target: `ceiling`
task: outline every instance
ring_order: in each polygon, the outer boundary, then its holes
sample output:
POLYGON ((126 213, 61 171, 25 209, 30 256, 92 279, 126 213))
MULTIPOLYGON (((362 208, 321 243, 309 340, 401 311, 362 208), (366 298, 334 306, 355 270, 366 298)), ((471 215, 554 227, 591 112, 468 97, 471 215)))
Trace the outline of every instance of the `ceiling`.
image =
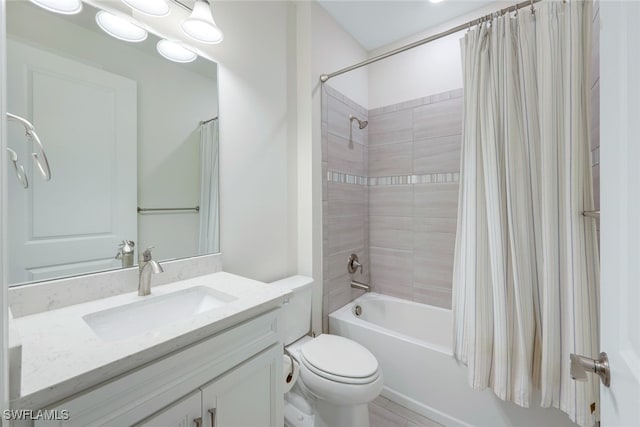
POLYGON ((372 50, 428 29, 485 6, 496 0, 448 0, 437 3, 432 3, 428 0, 317 0, 320 5, 349 33, 367 50, 372 50))

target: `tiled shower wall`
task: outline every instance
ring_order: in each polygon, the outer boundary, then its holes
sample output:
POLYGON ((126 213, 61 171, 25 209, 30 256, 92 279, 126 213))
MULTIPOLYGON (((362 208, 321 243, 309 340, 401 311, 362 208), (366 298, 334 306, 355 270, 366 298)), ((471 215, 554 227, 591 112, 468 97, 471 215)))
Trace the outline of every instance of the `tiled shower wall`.
POLYGON ((364 274, 357 273, 354 278, 365 283, 369 282, 368 199, 367 179, 368 159, 368 128, 360 130, 356 122, 351 123, 349 119, 350 114, 362 120, 367 120, 367 110, 325 84, 322 88, 322 148, 323 190, 323 330, 328 331, 327 314, 348 303, 364 292, 350 288, 350 276, 347 271, 347 260, 350 254, 356 253, 364 267, 364 274))
POLYGON ((327 330, 327 314, 348 303, 363 292, 350 288, 350 276, 345 268, 350 253, 356 253, 364 266, 364 274, 357 273, 352 278, 371 284, 374 291, 443 307, 451 307, 451 282, 456 223, 462 117, 462 89, 370 111, 347 98, 327 85, 323 85, 322 110, 323 208, 323 259, 324 277, 323 290, 324 330, 327 330), (348 121, 351 114, 370 123, 363 131, 348 121))
POLYGON ((452 297, 451 287, 456 227, 462 120, 462 89, 369 111, 369 201, 371 284, 376 292, 424 303, 450 308, 452 297))

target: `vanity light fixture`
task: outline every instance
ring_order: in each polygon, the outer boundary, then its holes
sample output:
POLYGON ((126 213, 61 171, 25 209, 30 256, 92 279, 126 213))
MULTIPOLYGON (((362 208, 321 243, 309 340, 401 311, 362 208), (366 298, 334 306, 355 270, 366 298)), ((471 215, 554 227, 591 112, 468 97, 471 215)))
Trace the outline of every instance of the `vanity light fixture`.
POLYGON ((223 39, 223 34, 219 27, 216 24, 213 18, 210 4, 208 0, 196 0, 190 17, 184 21, 181 25, 183 32, 190 37, 195 40, 203 43, 212 44, 220 43, 223 39))
POLYGON ((103 10, 100 10, 96 15, 96 21, 100 28, 110 35, 121 40, 131 42, 141 42, 145 40, 148 34, 146 30, 137 25, 129 19, 111 13, 103 10))
POLYGON ((436 4, 434 3, 439 3, 445 1, 443 0, 429 0, 430 2, 436 4))
POLYGON ((182 63, 187 63, 192 62, 196 59, 198 55, 192 51, 188 49, 178 42, 163 39, 158 42, 156 46, 158 53, 167 59, 175 62, 182 63))
POLYGON ((163 17, 168 15, 170 11, 169 6, 166 0, 122 0, 126 5, 137 11, 151 16, 158 17, 163 17))
POLYGON ((52 12, 69 15, 79 13, 82 9, 82 0, 29 0, 34 4, 42 8, 52 12))

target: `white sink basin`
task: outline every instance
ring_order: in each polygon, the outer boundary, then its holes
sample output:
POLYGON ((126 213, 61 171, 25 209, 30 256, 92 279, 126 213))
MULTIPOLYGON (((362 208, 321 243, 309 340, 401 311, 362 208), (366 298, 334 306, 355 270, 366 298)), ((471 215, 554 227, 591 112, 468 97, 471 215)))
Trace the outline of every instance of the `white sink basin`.
POLYGON ((83 319, 103 341, 115 341, 133 337, 166 325, 182 322, 187 320, 193 316, 218 308, 237 299, 232 296, 204 286, 197 286, 192 288, 163 295, 143 297, 140 301, 85 315, 83 319))

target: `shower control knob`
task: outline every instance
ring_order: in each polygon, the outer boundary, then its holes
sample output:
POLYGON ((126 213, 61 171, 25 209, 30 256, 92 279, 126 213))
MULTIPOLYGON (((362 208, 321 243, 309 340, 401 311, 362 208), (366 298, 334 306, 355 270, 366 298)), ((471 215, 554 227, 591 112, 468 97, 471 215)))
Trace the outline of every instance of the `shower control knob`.
POLYGON ((348 259, 347 269, 350 274, 353 274, 357 272, 358 268, 360 269, 360 272, 362 275, 363 271, 363 267, 361 263, 360 263, 357 255, 355 254, 351 254, 348 259))

